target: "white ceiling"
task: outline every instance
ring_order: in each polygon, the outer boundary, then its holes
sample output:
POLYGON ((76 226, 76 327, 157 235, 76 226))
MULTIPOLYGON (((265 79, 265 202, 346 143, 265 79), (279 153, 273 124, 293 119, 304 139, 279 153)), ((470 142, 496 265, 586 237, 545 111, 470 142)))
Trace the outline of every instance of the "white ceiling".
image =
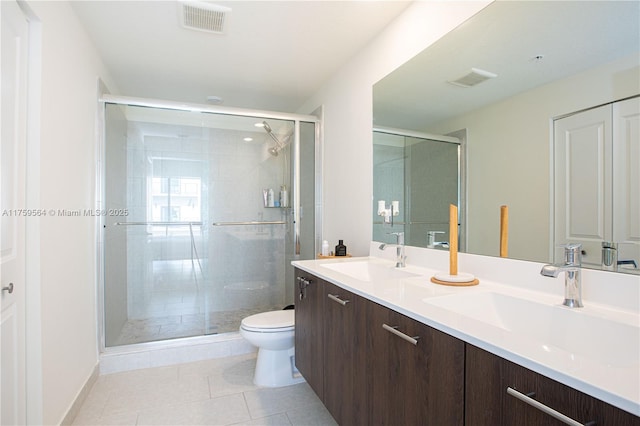
POLYGON ((374 125, 421 131, 427 129, 429 124, 447 119, 567 76, 640 52, 640 1, 612 1, 499 1, 492 3, 466 22, 376 84, 374 88, 374 125), (499 76, 471 88, 461 88, 446 82, 466 75, 474 67, 495 73, 499 76), (532 59, 537 55, 545 56, 539 61, 532 59))
POLYGON ((211 2, 232 8, 225 35, 221 35, 186 29, 180 25, 178 1, 73 1, 72 6, 93 41, 119 89, 120 95, 206 104, 209 95, 220 96, 226 106, 289 112, 294 112, 325 83, 334 72, 356 54, 409 5, 410 1, 326 1, 229 1, 211 2))

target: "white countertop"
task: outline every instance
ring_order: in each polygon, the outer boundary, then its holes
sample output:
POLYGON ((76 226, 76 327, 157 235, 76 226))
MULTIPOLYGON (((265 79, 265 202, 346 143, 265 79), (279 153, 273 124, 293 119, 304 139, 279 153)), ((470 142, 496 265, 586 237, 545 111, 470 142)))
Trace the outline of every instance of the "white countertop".
MULTIPOLYGON (((371 281, 364 281, 323 266, 329 264, 366 261, 391 268, 396 264, 388 254, 383 258, 375 256, 338 259, 308 260, 291 262, 294 266, 359 295, 501 357, 539 373, 636 415, 640 417, 640 349, 635 338, 630 345, 626 342, 620 347, 593 341, 593 345, 599 349, 599 357, 581 356, 558 347, 455 312, 428 302, 440 296, 452 294, 477 294, 489 292, 503 294, 551 306, 562 305, 563 289, 556 290, 557 283, 553 278, 540 281, 538 276, 523 280, 523 285, 507 285, 470 270, 480 279, 480 284, 472 287, 453 287, 430 283, 430 276, 443 271, 443 254, 435 250, 408 248, 408 265, 401 270, 417 275, 412 277, 375 279, 371 281), (419 261, 420 266, 409 263, 412 257, 419 261), (537 284, 544 290, 553 289, 553 291, 535 291, 537 284), (622 347, 626 353, 616 353, 622 347), (610 359, 607 350, 612 351, 610 359)), ((620 301, 621 307, 604 304, 584 298, 585 307, 571 310, 576 319, 581 315, 600 317, 612 322, 611 333, 615 344, 616 324, 634 332, 640 325, 640 317, 635 309, 637 301, 620 301)), ((479 259, 490 267, 524 268, 528 276, 532 270, 538 271, 541 264, 493 258, 479 259)), ((461 254, 460 266, 472 266, 478 260, 461 254)), ((626 297, 638 297, 632 281, 617 288, 630 289, 626 297)), ((607 292, 599 290, 592 283, 590 291, 582 291, 596 298, 602 293, 610 297, 607 292)), ((559 336, 563 338, 589 339, 589 336, 559 336)), ((615 284, 618 277, 611 277, 615 284)), ((614 286, 609 291, 617 291, 614 286)), ((571 309, 558 306, 558 309, 571 309)), ((534 317, 531 321, 540 320, 534 317)))

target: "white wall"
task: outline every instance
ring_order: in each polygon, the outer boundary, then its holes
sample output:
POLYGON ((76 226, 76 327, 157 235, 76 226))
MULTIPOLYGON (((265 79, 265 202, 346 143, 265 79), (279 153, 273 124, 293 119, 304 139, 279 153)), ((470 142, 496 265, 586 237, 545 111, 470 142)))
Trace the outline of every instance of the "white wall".
POLYGON ((509 204, 509 257, 544 262, 553 260, 550 244, 551 227, 550 214, 551 157, 550 152, 552 118, 617 100, 640 93, 638 55, 634 54, 616 61, 570 77, 528 91, 497 103, 423 130, 428 132, 446 134, 463 128, 467 128, 468 222, 468 252, 495 256, 499 254, 499 209, 502 204, 509 204))
MULTIPOLYGON (((29 2, 28 4, 42 24, 40 163, 38 170, 29 170, 30 175, 40 173, 40 178, 30 190, 40 190, 40 209, 95 209, 95 166, 97 91, 98 78, 107 74, 96 52, 67 2, 29 2)), ((47 424, 59 424, 92 372, 98 361, 97 336, 95 219, 91 217, 68 217, 48 216, 40 222, 40 250, 36 253, 27 253, 27 259, 40 257, 40 276, 42 348, 42 423, 47 424)), ((27 315, 34 315, 29 310, 27 304, 27 315)))
POLYGON ((372 232, 371 216, 372 196, 372 85, 488 4, 486 1, 456 2, 416 1, 371 43, 341 69, 310 99, 298 110, 303 113, 310 113, 321 105, 324 106, 323 200, 323 239, 329 240, 330 246, 337 244, 338 239, 343 239, 350 253, 354 255, 368 255, 372 232))

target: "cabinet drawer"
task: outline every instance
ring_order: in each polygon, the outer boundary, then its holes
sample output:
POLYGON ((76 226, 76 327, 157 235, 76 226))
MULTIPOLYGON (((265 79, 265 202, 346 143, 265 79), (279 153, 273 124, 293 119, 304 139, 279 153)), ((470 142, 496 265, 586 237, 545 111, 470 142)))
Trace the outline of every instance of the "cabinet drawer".
POLYGON ((465 424, 475 426, 514 425, 523 426, 558 425, 573 424, 588 424, 602 426, 610 425, 615 426, 640 425, 640 418, 570 387, 466 343, 465 424))
POLYGON ((577 424, 622 426, 640 425, 640 418, 570 387, 511 362, 504 360, 504 378, 503 382, 504 400, 504 419, 502 424, 541 425, 561 425, 570 424, 573 419, 577 424), (564 420, 557 419, 564 416, 564 420))

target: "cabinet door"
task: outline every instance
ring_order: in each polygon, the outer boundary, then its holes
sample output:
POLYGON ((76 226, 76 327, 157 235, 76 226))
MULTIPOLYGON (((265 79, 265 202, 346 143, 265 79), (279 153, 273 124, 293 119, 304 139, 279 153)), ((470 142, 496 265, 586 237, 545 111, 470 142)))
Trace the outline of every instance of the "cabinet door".
POLYGON ((371 302, 368 305, 369 353, 371 354, 369 362, 372 424, 401 425, 462 425, 464 410, 464 346, 463 342, 389 309, 371 302))
MULTIPOLYGON (((601 242, 612 240, 611 194, 612 132, 611 105, 606 105, 554 121, 554 128, 555 236, 555 245, 565 244, 570 242, 582 244, 584 253, 582 264, 601 265, 601 242)), ((556 250, 554 257, 556 262, 562 261, 562 250, 556 250)))
POLYGON ((625 426, 640 425, 640 418, 560 383, 511 362, 503 360, 503 387, 505 391, 503 407, 504 407, 502 425, 542 426, 547 425, 562 425, 567 423, 562 422, 543 410, 535 407, 520 399, 524 395, 565 416, 576 421, 581 424, 625 426))
POLYGON ((493 426, 501 424, 502 414, 503 388, 501 371, 502 359, 488 352, 466 343, 465 366, 465 426, 493 426))
POLYGON ((325 286, 325 320, 324 324, 325 336, 324 352, 325 368, 325 379, 324 404, 339 424, 346 425, 368 425, 367 400, 367 388, 365 372, 365 359, 367 355, 364 350, 364 340, 366 336, 362 320, 364 316, 362 311, 365 299, 332 284, 327 282, 325 286))
POLYGON ((640 96, 613 104, 613 220, 613 241, 620 243, 618 247, 618 261, 633 260, 640 266, 640 166, 639 162, 640 154, 640 96))
POLYGON ((324 328, 323 319, 324 306, 323 291, 323 281, 296 268, 295 303, 295 360, 296 366, 307 382, 320 398, 323 399, 323 391, 324 365, 322 348, 323 344, 323 333, 324 328))

